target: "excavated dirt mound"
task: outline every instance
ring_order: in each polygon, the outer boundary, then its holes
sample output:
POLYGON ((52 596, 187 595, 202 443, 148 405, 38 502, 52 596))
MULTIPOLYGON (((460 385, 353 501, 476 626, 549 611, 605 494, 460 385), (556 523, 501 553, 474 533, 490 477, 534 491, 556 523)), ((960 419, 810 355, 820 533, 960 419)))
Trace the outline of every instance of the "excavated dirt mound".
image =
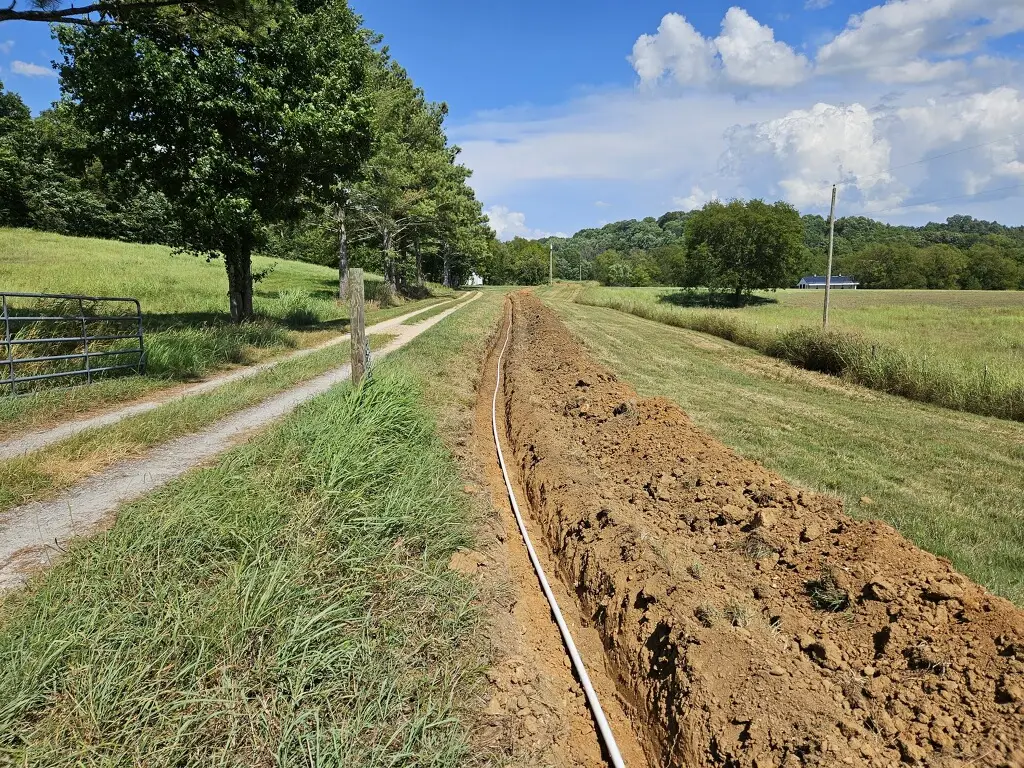
POLYGON ((839 500, 797 489, 763 467, 742 458, 698 430, 675 404, 663 399, 644 399, 587 356, 549 309, 527 293, 514 297, 513 337, 505 365, 504 390, 508 442, 529 500, 532 525, 554 554, 562 580, 576 590, 582 613, 599 633, 624 706, 653 765, 675 766, 928 765, 1021 766, 1024 758, 1024 613, 955 572, 948 562, 920 550, 884 523, 855 521, 845 515, 839 500))

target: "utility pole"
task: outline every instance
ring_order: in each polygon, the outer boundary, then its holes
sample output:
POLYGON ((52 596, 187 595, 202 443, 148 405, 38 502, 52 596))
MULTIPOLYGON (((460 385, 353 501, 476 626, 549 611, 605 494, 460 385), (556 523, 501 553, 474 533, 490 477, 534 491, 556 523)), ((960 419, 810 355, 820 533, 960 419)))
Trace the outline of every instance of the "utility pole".
POLYGON ((833 256, 834 234, 835 214, 837 191, 837 186, 834 184, 832 188, 831 205, 829 221, 829 238, 825 290, 823 316, 823 328, 827 329, 829 318, 831 280, 833 256))
POLYGON ((549 286, 553 284, 553 241, 549 241, 549 286))

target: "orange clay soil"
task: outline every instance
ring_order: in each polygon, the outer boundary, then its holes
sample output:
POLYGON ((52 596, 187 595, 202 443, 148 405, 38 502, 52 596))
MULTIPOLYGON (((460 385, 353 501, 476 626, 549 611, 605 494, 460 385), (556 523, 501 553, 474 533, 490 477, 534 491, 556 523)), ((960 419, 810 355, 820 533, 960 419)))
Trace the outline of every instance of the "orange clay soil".
POLYGON ((616 704, 628 716, 652 766, 770 766, 833 765, 1022 766, 1024 757, 1024 613, 955 572, 948 562, 918 549, 885 523, 851 520, 836 499, 801 490, 701 433, 676 404, 664 399, 642 399, 586 354, 551 311, 529 294, 513 295, 513 338, 505 361, 503 391, 508 460, 524 489, 534 538, 543 539, 563 584, 574 590, 581 623, 601 639, 596 652, 589 647, 588 665, 607 668, 618 693, 616 704))
MULTIPOLYGON (((491 411, 498 355, 507 329, 508 313, 482 366, 469 445, 455 445, 468 479, 480 484, 465 487, 479 505, 478 551, 461 550, 452 557, 450 567, 476 579, 489 621, 484 628, 492 662, 487 690, 476 729, 478 751, 489 758, 487 765, 528 766, 532 768, 603 768, 607 766, 597 731, 578 680, 574 676, 558 631, 534 573, 512 513, 493 442, 491 411)), ((616 700, 616 684, 605 668, 601 640, 596 631, 583 625, 572 593, 557 582, 551 584, 582 653, 593 661, 587 669, 606 706, 606 712, 629 768, 647 768, 645 757, 623 709, 616 700)), ((541 551, 547 573, 554 573, 555 563, 541 551)), ((517 498, 525 500, 525 490, 516 487, 517 498)))

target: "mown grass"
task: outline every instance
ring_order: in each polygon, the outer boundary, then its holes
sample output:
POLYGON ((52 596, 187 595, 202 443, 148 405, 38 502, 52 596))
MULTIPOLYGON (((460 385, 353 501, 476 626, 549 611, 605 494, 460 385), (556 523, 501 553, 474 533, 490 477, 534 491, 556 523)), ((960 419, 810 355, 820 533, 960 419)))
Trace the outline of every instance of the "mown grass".
MULTIPOLYGON (((295 360, 286 361, 250 377, 225 384, 217 389, 173 400, 155 409, 106 426, 88 429, 25 456, 0 461, 0 518, 5 509, 29 502, 50 498, 87 477, 120 461, 137 457, 153 446, 197 431, 226 416, 256 404, 273 395, 348 362, 350 357, 350 345, 343 343, 295 360)), ((394 337, 386 334, 370 335, 371 350, 383 347, 394 337)))
POLYGON ((630 289, 588 288, 576 300, 584 304, 607 307, 666 324, 711 334, 808 369, 839 376, 873 389, 966 412, 1024 421, 1024 293, 967 291, 834 291, 829 331, 821 330, 821 291, 779 291, 777 301, 739 309, 715 309, 679 306, 675 302, 699 301, 674 289, 630 289))
MULTIPOLYGON (((304 345, 302 336, 325 331, 340 333, 347 328, 348 304, 336 301, 337 272, 329 268, 305 263, 254 257, 253 272, 266 275, 254 287, 254 308, 258 316, 256 322, 240 326, 230 323, 227 299, 227 280, 223 263, 171 252, 169 248, 72 237, 26 230, 0 229, 0 290, 16 292, 61 293, 139 298, 144 315, 147 377, 171 380, 193 379, 230 365, 249 364, 269 354, 304 345)), ((437 297, 381 310, 373 301, 382 284, 379 276, 367 275, 368 322, 375 322, 436 301, 437 297)), ((446 289, 430 286, 435 296, 452 294, 446 289)), ((25 299, 14 306, 32 310, 32 303, 25 299)))
POLYGON ((179 765, 460 766, 473 764, 462 714, 472 702, 481 656, 471 589, 446 567, 452 551, 469 543, 470 529, 456 470, 418 399, 416 382, 390 366, 359 391, 338 387, 210 468, 195 472, 121 511, 109 533, 76 543, 54 568, 0 603, 0 754, 9 763, 28 766, 179 765))
POLYGON ((598 357, 646 396, 664 395, 681 404, 697 425, 744 455, 771 468, 801 486, 840 496, 852 516, 883 519, 924 549, 950 559, 960 572, 1024 607, 1024 489, 1024 425, 908 401, 788 365, 718 338, 604 308, 554 300, 552 305, 598 357))

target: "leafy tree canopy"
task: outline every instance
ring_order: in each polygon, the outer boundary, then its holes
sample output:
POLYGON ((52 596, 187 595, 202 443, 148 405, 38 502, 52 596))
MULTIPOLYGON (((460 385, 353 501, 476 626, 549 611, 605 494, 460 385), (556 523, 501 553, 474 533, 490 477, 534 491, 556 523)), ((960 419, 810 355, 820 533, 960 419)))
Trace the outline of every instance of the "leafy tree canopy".
POLYGON ((232 317, 240 321, 252 315, 251 254, 266 243, 267 225, 301 216, 299 201, 304 190, 313 193, 340 178, 350 178, 368 149, 367 111, 362 85, 370 49, 357 20, 343 0, 307 0, 274 8, 274 23, 254 32, 204 19, 183 28, 164 24, 158 14, 134 17, 130 26, 60 27, 57 32, 64 60, 60 68, 62 86, 77 108, 82 121, 97 139, 100 158, 132 178, 148 180, 168 200, 178 226, 179 247, 209 257, 223 256, 227 267, 232 317))

